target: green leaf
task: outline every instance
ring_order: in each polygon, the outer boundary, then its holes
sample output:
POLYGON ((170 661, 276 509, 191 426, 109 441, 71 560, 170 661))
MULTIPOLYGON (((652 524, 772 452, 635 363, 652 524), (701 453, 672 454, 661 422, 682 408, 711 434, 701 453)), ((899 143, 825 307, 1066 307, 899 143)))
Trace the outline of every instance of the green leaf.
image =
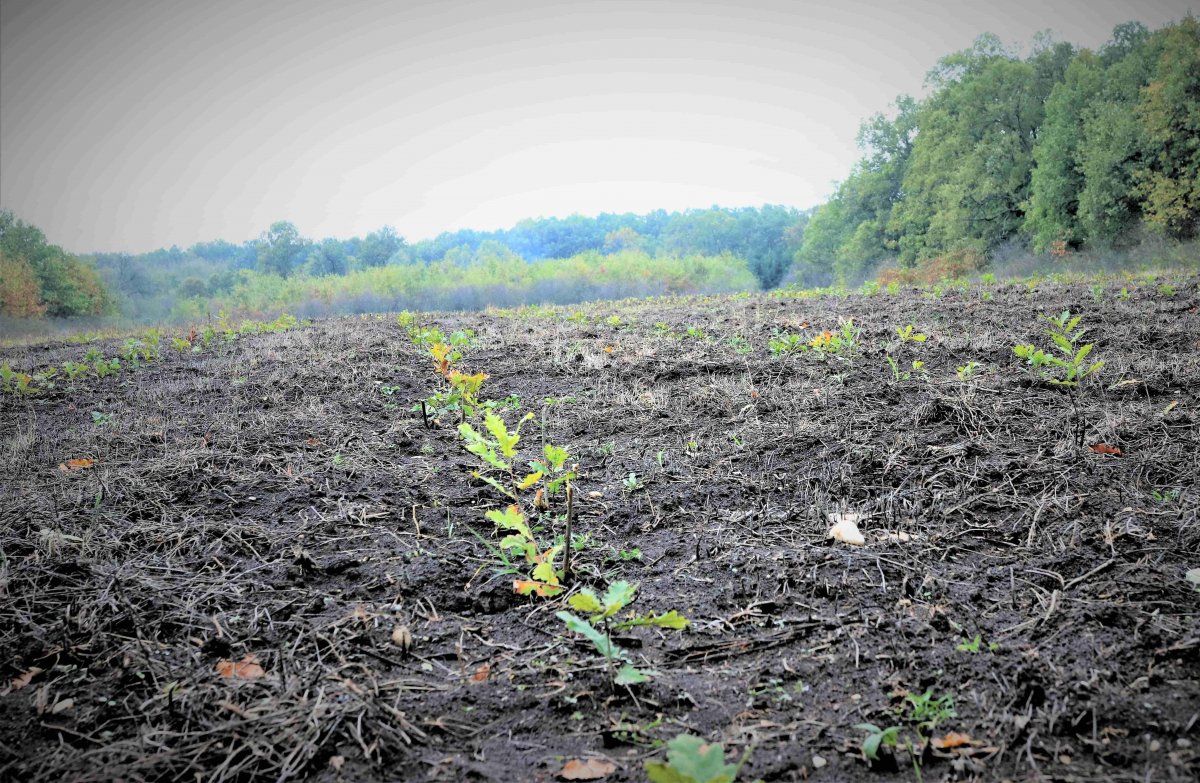
POLYGON ((614 684, 625 686, 638 684, 646 682, 650 679, 643 671, 637 669, 630 664, 625 663, 618 671, 614 679, 614 684))
POLYGON ((499 546, 504 550, 518 549, 524 554, 528 543, 523 537, 511 534, 501 539, 499 546))
POLYGON ((568 599, 568 603, 571 607, 583 612, 590 614, 595 614, 603 611, 603 607, 597 595, 589 588, 582 588, 579 592, 573 595, 568 599))
POLYGON ((562 471, 565 463, 569 456, 568 452, 565 448, 557 447, 547 443, 544 447, 544 455, 547 461, 554 471, 558 472, 562 471))
POLYGON ((499 482, 477 471, 473 471, 472 476, 488 484, 509 498, 515 501, 517 499, 512 490, 499 483, 499 482))
POLYGON ((615 624, 614 628, 621 629, 644 626, 650 626, 681 630, 689 624, 688 619, 673 609, 661 615, 652 615, 636 616, 628 620, 615 624))
POLYGON ((494 510, 486 512, 485 517, 501 529, 515 531, 528 541, 533 541, 533 536, 519 508, 514 504, 506 508, 503 512, 494 510))
POLYGON ((610 584, 603 597, 603 614, 599 617, 593 619, 608 619, 626 607, 635 597, 637 585, 633 585, 623 580, 619 580, 610 584))
POLYGON ((733 783, 738 771, 738 765, 725 763, 724 748, 719 744, 709 744, 700 738, 689 735, 681 735, 667 742, 667 763, 657 762, 645 762, 645 770, 652 783, 733 783))
POLYGON ((515 448, 520 439, 519 428, 510 433, 501 417, 494 413, 488 412, 485 417, 485 427, 496 441, 502 454, 506 457, 511 458, 515 456, 515 448))
POLYGON ((1075 355, 1073 361, 1076 365, 1081 365, 1084 360, 1094 347, 1094 344, 1085 344, 1075 355))
POLYGON ((1186 572, 1185 579, 1189 582, 1193 584, 1194 588, 1197 592, 1200 592, 1200 568, 1193 568, 1186 572))
POLYGON ((628 661, 628 654, 622 649, 611 644, 607 637, 586 621, 568 612, 556 612, 556 617, 565 623, 569 630, 588 639, 602 656, 609 659, 628 661))
POLYGON ((1052 340, 1065 354, 1070 355, 1074 354, 1074 346, 1067 338, 1059 334, 1052 332, 1048 332, 1048 333, 1052 340))
POLYGON ((684 776, 664 762, 656 761, 645 761, 644 768, 650 783, 695 783, 694 779, 684 776))
POLYGON ((536 553, 536 548, 532 554, 536 557, 537 563, 532 572, 532 577, 537 580, 552 584, 558 584, 559 580, 558 575, 554 568, 554 563, 563 546, 561 545, 556 545, 537 556, 536 553))
POLYGON ((528 474, 518 485, 518 489, 523 490, 527 489, 537 483, 544 475, 542 472, 539 471, 528 474))
POLYGON ((862 743, 861 748, 863 754, 867 759, 874 760, 878 759, 878 749, 883 738, 882 733, 872 733, 865 737, 862 743))
POLYGON ((502 470, 507 470, 511 467, 499 457, 490 443, 467 423, 461 423, 458 428, 461 437, 466 443, 467 450, 479 457, 492 466, 502 470))

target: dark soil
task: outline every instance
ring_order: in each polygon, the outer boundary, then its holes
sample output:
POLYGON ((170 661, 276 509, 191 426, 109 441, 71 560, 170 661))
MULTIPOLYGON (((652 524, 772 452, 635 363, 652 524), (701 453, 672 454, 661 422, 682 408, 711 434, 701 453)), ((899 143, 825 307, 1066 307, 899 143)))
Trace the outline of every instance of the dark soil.
MULTIPOLYGON (((539 455, 543 434, 579 462, 575 528, 588 542, 576 555, 573 587, 625 579, 640 585, 636 610, 681 612, 692 621, 683 632, 645 628, 620 633, 617 641, 657 674, 645 685, 612 688, 603 659, 554 617, 566 601, 519 597, 476 536, 498 541, 484 511, 505 505, 496 490, 470 475, 483 465, 462 447, 451 415, 426 427, 412 405, 445 385, 393 316, 324 320, 286 333, 255 335, 107 378, 65 383, 30 400, 0 396, 0 779, 25 781, 158 780, 554 780, 568 759, 605 757, 617 766, 604 780, 644 780, 642 764, 681 732, 723 743, 731 759, 752 751, 739 780, 914 780, 916 773, 906 750, 864 761, 858 724, 897 725, 913 743, 962 732, 969 743, 917 750, 924 780, 1193 781, 1200 775, 1200 596, 1184 576, 1199 565, 1200 343, 1197 279, 1181 278, 1172 297, 1149 286, 1095 303, 1086 285, 999 286, 988 300, 979 291, 813 300, 765 296, 632 302, 553 310, 423 316, 420 323, 476 332, 460 366, 489 374, 483 397, 519 396, 506 418, 533 411, 521 445, 526 460, 539 455), (1014 342, 1045 341, 1039 313, 1080 312, 1105 370, 1077 396, 1037 379, 1011 355, 1014 342), (862 354, 852 361, 768 353, 771 333, 836 331, 841 316, 862 327, 862 354), (906 695, 952 696, 954 714, 920 727, 906 695), (865 547, 827 540, 830 513, 860 513, 865 547), (896 381, 883 358, 889 345, 903 366, 922 358, 930 377, 896 381), (217 664, 253 655, 263 677, 221 677, 217 664), (912 323, 930 339, 897 346, 895 327, 912 323), (955 367, 980 361, 977 377, 959 381, 955 367), (60 470, 69 458, 93 458, 93 468, 60 470), (411 651, 392 641, 399 626, 411 633, 411 651)), ((80 359, 84 347, 59 343, 8 350, 3 358, 27 369, 80 359)))

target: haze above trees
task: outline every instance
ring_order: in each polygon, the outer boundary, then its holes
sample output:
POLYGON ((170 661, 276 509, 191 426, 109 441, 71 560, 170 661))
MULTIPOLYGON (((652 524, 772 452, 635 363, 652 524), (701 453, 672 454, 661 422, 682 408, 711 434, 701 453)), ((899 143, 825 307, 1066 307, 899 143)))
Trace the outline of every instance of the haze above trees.
POLYGON ((781 206, 530 219, 499 231, 459 230, 411 244, 387 226, 364 237, 307 239, 288 221, 273 223, 258 240, 237 244, 221 240, 135 255, 115 253, 76 257, 47 242, 41 232, 0 211, 0 315, 18 318, 112 314, 148 319, 193 317, 220 307, 255 308, 317 301, 328 312, 392 307, 437 292, 432 301, 448 307, 613 294, 681 292, 776 286, 785 281, 809 286, 856 282, 892 268, 971 273, 1001 255, 1030 254, 1056 259, 1080 250, 1133 247, 1147 238, 1172 242, 1194 242, 1200 232, 1200 23, 1189 17, 1154 32, 1134 21, 1115 28, 1111 41, 1095 52, 1039 35, 1025 57, 986 33, 968 49, 941 58, 927 76, 929 94, 921 100, 901 95, 889 115, 877 114, 863 123, 857 140, 864 154, 827 203, 807 212, 781 206))

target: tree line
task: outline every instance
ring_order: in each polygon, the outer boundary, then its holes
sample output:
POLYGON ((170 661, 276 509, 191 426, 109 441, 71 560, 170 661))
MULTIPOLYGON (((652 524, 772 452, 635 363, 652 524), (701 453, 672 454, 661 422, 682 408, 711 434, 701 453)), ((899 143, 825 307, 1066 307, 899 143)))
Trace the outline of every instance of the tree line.
POLYGON ((114 301, 94 266, 50 243, 40 230, 19 220, 10 211, 0 211, 0 316, 15 318, 64 317, 108 314, 114 311, 114 301))
POLYGON ((801 242, 808 213, 781 206, 767 205, 755 208, 713 208, 671 212, 660 210, 646 214, 612 214, 526 219, 510 228, 493 231, 457 230, 411 244, 387 225, 363 237, 309 239, 288 221, 277 221, 257 239, 238 244, 222 240, 198 243, 186 249, 172 247, 141 254, 101 253, 88 256, 116 293, 126 314, 144 318, 167 318, 178 299, 222 299, 246 284, 247 273, 290 279, 341 277, 384 267, 406 267, 414 275, 436 263, 445 262, 452 266, 492 268, 515 258, 530 263, 551 259, 598 258, 629 252, 676 258, 734 256, 745 261, 752 275, 752 286, 773 287, 784 277, 801 242))
POLYGON ((22 318, 120 313, 143 319, 168 318, 178 300, 217 300, 254 287, 252 277, 328 279, 389 267, 454 269, 511 270, 513 260, 633 258, 737 258, 763 289, 791 281, 810 286, 866 279, 885 267, 931 267, 957 274, 976 269, 1001 250, 1062 256, 1081 249, 1131 246, 1150 234, 1188 242, 1200 235, 1200 24, 1191 16, 1153 32, 1135 21, 1115 27, 1111 40, 1095 52, 1038 35, 1024 57, 989 33, 979 37, 970 48, 941 58, 927 76, 928 94, 922 99, 899 96, 890 115, 876 114, 862 124, 857 139, 863 154, 826 204, 808 212, 775 205, 528 219, 497 231, 458 230, 410 244, 389 226, 361 237, 309 239, 287 220, 274 223, 259 238, 238 244, 221 240, 139 254, 101 253, 76 257, 49 243, 39 230, 0 211, 0 315, 22 318))
POLYGON ((1095 52, 1039 35, 1024 58, 989 33, 978 38, 971 48, 941 58, 927 77, 928 96, 921 100, 901 95, 889 117, 879 113, 861 125, 858 140, 863 156, 827 203, 817 209, 807 227, 795 270, 800 279, 813 284, 864 278, 884 264, 909 267, 951 260, 970 267, 1005 245, 1058 257, 1079 249, 1129 246, 1150 232, 1176 240, 1193 240, 1200 229, 1200 24, 1191 16, 1153 32, 1137 21, 1115 27, 1110 41, 1095 52))

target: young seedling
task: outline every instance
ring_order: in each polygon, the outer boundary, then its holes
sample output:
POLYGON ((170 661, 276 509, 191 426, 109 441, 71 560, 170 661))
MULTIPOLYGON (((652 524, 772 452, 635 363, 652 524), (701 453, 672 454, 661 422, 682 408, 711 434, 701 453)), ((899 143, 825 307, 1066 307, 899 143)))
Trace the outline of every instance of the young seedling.
POLYGON ((569 612, 559 612, 555 615, 565 623, 568 629, 587 638, 606 660, 611 684, 629 686, 647 681, 652 672, 637 669, 632 664, 628 653, 611 641, 611 631, 643 626, 652 626, 679 630, 687 626, 688 620, 674 610, 658 615, 642 615, 632 614, 622 621, 613 623, 613 618, 630 604, 636 596, 637 586, 621 580, 610 584, 602 597, 587 587, 582 589, 567 601, 571 607, 590 616, 585 620, 569 612))
POLYGON ((1012 350, 1017 357, 1023 359, 1038 372, 1039 376, 1050 384, 1074 390, 1083 380, 1099 371, 1104 365, 1103 361, 1088 364, 1086 360, 1095 345, 1091 343, 1080 345, 1086 330, 1079 327, 1082 316, 1072 316, 1068 310, 1054 317, 1041 316, 1050 325, 1046 332, 1057 350, 1044 351, 1031 344, 1017 344, 1012 350))
POLYGON ((879 748, 900 748, 900 733, 903 727, 895 725, 883 728, 871 723, 861 723, 854 726, 856 730, 867 732, 861 746, 861 750, 864 757, 872 762, 879 759, 879 748))
POLYGON ((516 478, 510 461, 516 457, 516 447, 520 440, 520 431, 523 425, 535 417, 532 412, 526 414, 517 424, 513 430, 509 431, 502 417, 489 411, 484 420, 486 435, 475 430, 471 424, 464 422, 459 425, 458 430, 461 438, 465 441, 467 450, 478 457, 490 467, 508 472, 513 489, 508 489, 495 480, 474 471, 472 475, 483 480, 510 498, 517 499, 514 490, 519 491, 528 488, 542 478, 531 473, 519 482, 516 478))
POLYGON ((553 496, 558 494, 566 484, 577 477, 574 466, 570 469, 565 468, 569 454, 566 449, 546 443, 543 448, 543 459, 529 462, 529 467, 532 472, 522 482, 521 488, 527 488, 542 479, 546 478, 546 494, 553 496))
POLYGON ((968 382, 974 379, 979 372, 982 366, 981 364, 972 360, 963 365, 956 368, 956 374, 960 382, 968 382))
POLYGON ((775 332, 768 343, 768 348, 772 356, 777 357, 787 354, 807 350, 807 346, 799 335, 786 332, 775 332))
POLYGON ((946 694, 940 697, 934 697, 931 687, 922 694, 915 695, 910 693, 904 697, 908 705, 908 718, 915 723, 919 732, 923 734, 932 731, 936 726, 944 721, 957 715, 954 706, 954 697, 950 694, 946 694))
POLYGON ((74 381, 86 374, 91 368, 87 363, 79 363, 71 361, 65 361, 62 367, 63 371, 67 376, 70 381, 74 381))
POLYGON ((807 349, 813 351, 822 361, 831 355, 840 360, 850 362, 857 355, 859 347, 858 339, 862 330, 854 325, 853 319, 846 319, 842 324, 838 332, 825 331, 818 335, 807 343, 807 349))
POLYGON ((927 334, 916 332, 914 325, 909 324, 903 327, 897 327, 896 331, 900 340, 902 343, 913 342, 925 342, 927 339, 927 334))
MULTIPOLYGON (((514 580, 514 591, 522 595, 536 595, 540 597, 553 597, 562 592, 561 573, 555 569, 555 561, 563 548, 563 544, 556 544, 543 550, 519 507, 513 504, 503 511, 488 511, 486 517, 500 529, 508 532, 500 542, 499 547, 505 553, 523 556, 527 563, 533 566, 530 579, 514 580)), ((505 565, 511 564, 509 560, 504 558, 505 565)))
POLYGON ((18 396, 32 396, 40 390, 33 384, 34 378, 28 374, 13 370, 9 364, 0 365, 0 389, 18 396))
POLYGON ((667 741, 667 761, 644 761, 645 771, 651 783, 733 783, 749 756, 749 750, 737 764, 725 764, 725 751, 721 744, 706 743, 702 738, 684 734, 667 741))
MULTIPOLYGON (((982 638, 981 634, 976 634, 973 639, 969 641, 965 640, 956 645, 956 651, 974 654, 978 654, 982 648, 982 638)), ((1000 645, 995 642, 989 642, 985 648, 990 652, 995 652, 999 649, 1000 645)))

